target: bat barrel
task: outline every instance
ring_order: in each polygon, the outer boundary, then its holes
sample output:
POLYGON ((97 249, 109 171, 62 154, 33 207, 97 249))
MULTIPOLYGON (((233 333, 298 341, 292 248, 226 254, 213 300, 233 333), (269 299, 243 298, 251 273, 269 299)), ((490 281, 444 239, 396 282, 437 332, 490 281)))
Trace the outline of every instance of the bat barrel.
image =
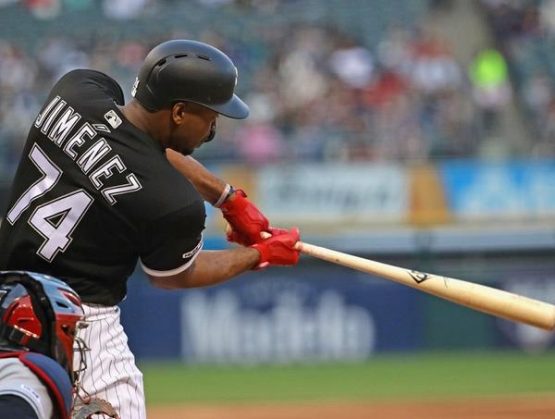
POLYGON ((553 330, 555 327, 555 306, 551 304, 516 294, 482 285, 468 282, 457 279, 435 276, 435 278, 441 279, 450 290, 451 294, 443 295, 432 287, 429 292, 437 296, 482 312, 504 318, 509 320, 521 322, 547 330, 553 330))
POLYGON ((303 253, 336 264, 379 276, 414 288, 464 306, 483 312, 510 320, 521 322, 547 330, 555 330, 555 306, 551 304, 505 291, 466 281, 410 270, 347 254, 306 243, 299 242, 296 247, 303 253))

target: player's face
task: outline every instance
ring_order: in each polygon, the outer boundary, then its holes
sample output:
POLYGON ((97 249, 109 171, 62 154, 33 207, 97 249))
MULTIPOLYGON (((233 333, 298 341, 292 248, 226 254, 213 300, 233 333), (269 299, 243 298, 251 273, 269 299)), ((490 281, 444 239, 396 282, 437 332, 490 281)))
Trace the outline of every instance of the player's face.
POLYGON ((172 110, 173 125, 169 135, 168 147, 185 155, 191 155, 196 148, 200 147, 209 136, 212 124, 214 124, 219 114, 205 107, 191 103, 175 104, 172 110))

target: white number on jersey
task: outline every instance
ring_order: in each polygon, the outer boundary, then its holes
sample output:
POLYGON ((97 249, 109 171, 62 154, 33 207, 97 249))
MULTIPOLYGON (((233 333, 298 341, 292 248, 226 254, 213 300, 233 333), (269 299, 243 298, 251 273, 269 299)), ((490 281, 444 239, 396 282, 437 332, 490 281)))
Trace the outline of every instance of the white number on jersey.
POLYGON ((78 190, 67 195, 37 207, 31 216, 28 222, 35 230, 46 239, 36 254, 51 262, 60 250, 64 252, 72 241, 71 234, 78 224, 92 203, 94 199, 83 190, 78 190))
MULTIPOLYGON (((72 240, 71 235, 93 202, 93 198, 83 188, 70 193, 39 206, 34 210, 29 218, 28 222, 45 240, 37 251, 38 255, 50 262, 55 258, 59 251, 65 252, 72 240)), ((32 201, 44 195, 54 187, 63 173, 46 155, 36 143, 29 154, 29 158, 42 174, 41 178, 26 190, 9 211, 6 219, 13 225, 30 206, 32 201)))
POLYGON ((6 219, 12 225, 16 222, 24 211, 30 206, 32 201, 45 194, 55 186, 61 176, 62 172, 46 155, 38 145, 34 144, 29 154, 29 158, 37 168, 43 175, 25 191, 10 210, 7 215, 6 219))

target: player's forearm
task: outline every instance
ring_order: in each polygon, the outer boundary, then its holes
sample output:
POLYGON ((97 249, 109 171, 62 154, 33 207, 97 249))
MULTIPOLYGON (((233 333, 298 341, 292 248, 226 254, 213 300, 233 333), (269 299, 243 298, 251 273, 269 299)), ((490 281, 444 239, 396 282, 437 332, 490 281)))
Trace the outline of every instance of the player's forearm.
POLYGON ((211 172, 199 162, 190 156, 185 156, 170 149, 167 149, 166 154, 168 160, 173 167, 190 181, 205 200, 212 204, 216 203, 222 194, 226 186, 226 182, 219 178, 211 172))
POLYGON ((203 251, 199 254, 194 263, 187 271, 170 277, 156 278, 151 277, 151 281, 158 287, 168 289, 191 288, 209 286, 224 282, 246 271, 251 269, 258 264, 260 257, 260 253, 255 249, 247 247, 242 247, 229 250, 215 251, 203 251))

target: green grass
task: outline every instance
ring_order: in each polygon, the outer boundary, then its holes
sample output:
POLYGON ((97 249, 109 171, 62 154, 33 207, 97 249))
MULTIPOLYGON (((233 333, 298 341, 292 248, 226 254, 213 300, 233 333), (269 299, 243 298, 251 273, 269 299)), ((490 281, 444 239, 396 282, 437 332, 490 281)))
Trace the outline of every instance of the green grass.
POLYGON ((140 365, 144 373, 148 403, 153 404, 209 402, 214 403, 241 403, 274 401, 355 400, 429 399, 466 397, 555 392, 555 351, 535 356, 514 352, 491 352, 487 353, 461 353, 413 355, 378 356, 365 363, 282 366, 233 367, 199 366, 187 366, 180 364, 147 363, 140 365))

